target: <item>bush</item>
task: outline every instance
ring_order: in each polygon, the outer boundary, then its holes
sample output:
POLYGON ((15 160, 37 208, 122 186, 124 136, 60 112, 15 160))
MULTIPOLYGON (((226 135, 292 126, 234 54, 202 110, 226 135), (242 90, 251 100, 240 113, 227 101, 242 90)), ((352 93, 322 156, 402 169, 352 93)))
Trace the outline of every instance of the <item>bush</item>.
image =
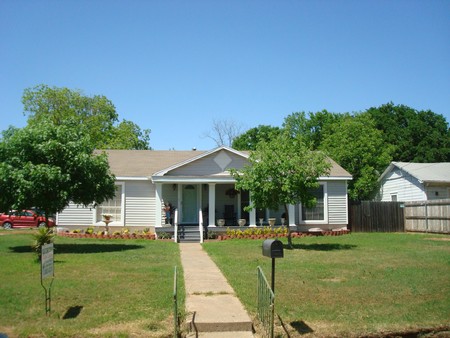
POLYGON ((41 258, 41 249, 43 245, 48 244, 53 242, 55 236, 52 229, 47 227, 42 227, 37 229, 37 233, 33 234, 34 242, 32 246, 33 250, 37 253, 39 261, 41 258))
POLYGON ((161 239, 171 239, 172 236, 169 233, 163 232, 159 233, 158 234, 158 238, 161 239))

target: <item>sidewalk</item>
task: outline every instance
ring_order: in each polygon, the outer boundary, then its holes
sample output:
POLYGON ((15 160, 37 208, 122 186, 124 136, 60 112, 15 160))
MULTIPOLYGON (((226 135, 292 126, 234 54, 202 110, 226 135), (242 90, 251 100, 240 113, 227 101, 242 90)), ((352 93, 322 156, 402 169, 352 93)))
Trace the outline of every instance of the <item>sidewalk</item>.
POLYGON ((188 337, 231 337, 236 338, 253 337, 252 328, 252 322, 248 314, 239 300, 236 296, 232 288, 216 265, 212 261, 199 243, 180 243, 181 260, 183 267, 186 292, 186 308, 191 326, 191 335, 188 337))

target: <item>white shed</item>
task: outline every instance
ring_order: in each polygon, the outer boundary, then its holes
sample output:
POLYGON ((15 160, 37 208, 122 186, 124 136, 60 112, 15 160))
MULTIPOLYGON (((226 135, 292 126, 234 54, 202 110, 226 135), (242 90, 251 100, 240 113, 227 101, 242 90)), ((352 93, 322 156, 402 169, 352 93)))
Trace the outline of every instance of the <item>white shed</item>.
POLYGON ((380 187, 376 199, 382 201, 397 201, 401 202, 412 201, 418 201, 450 198, 450 162, 433 163, 392 162, 379 178, 380 187))

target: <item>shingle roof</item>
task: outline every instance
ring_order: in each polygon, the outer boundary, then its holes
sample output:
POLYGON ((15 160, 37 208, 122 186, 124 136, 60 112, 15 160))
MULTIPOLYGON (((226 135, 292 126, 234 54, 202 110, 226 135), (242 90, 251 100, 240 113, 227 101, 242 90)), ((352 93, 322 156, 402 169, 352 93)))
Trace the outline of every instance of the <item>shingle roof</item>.
POLYGON ((116 177, 149 177, 154 173, 161 170, 193 157, 197 156, 202 152, 196 151, 170 151, 148 150, 100 150, 96 153, 105 152, 108 154, 108 158, 111 170, 116 177))
POLYGON ((344 177, 350 179, 352 179, 352 175, 333 160, 330 158, 328 158, 332 165, 329 176, 332 177, 344 177))
MULTIPOLYGON (((200 156, 207 152, 195 150, 185 151, 137 150, 97 150, 96 153, 107 152, 110 167, 112 172, 116 177, 150 177, 155 173, 184 161, 200 156)), ((351 179, 351 175, 334 161, 330 159, 332 166, 329 177, 341 177, 351 179)), ((242 152, 243 154, 248 155, 248 152, 242 152)))
POLYGON ((423 182, 450 182, 450 162, 432 163, 423 163, 401 162, 392 162, 392 166, 393 165, 403 170, 423 182))

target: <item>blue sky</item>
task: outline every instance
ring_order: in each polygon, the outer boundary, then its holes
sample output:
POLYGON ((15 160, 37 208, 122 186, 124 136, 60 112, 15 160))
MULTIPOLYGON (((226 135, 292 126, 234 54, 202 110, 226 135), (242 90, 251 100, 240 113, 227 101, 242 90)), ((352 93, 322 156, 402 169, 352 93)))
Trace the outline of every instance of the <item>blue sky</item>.
POLYGON ((204 137, 215 119, 233 121, 245 130, 261 124, 280 126, 287 115, 299 111, 357 112, 392 101, 420 110, 429 109, 450 119, 450 0, 402 1, 286 1, 233 1, 138 1, 64 0, 44 1, 0 0, 0 111, 1 131, 11 125, 22 127, 26 125, 21 98, 24 89, 40 84, 81 90, 87 95, 103 94, 114 103, 121 118, 133 121, 144 129, 152 129, 150 145, 157 150, 171 149, 184 150, 194 147, 207 150, 216 147, 212 140, 204 137))

